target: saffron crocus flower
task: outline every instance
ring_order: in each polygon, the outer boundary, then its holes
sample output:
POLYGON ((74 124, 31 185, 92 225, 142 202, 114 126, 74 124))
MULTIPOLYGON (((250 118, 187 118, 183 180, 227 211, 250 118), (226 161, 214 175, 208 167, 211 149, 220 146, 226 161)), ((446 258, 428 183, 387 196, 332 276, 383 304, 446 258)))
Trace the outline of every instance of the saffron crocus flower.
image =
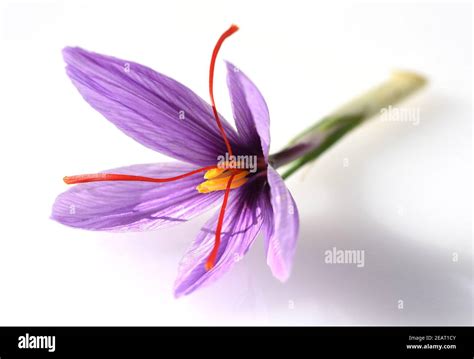
POLYGON ((216 57, 223 41, 238 29, 234 24, 219 39, 213 52, 209 74, 210 105, 189 89, 172 79, 139 64, 74 48, 67 48, 63 51, 69 76, 86 101, 126 134, 149 148, 174 158, 180 162, 136 165, 114 169, 95 174, 64 177, 65 183, 77 185, 59 196, 53 206, 52 218, 68 226, 90 230, 151 230, 187 221, 221 202, 221 208, 203 227, 182 260, 175 285, 175 295, 179 297, 210 283, 229 270, 249 249, 259 232, 263 232, 267 261, 275 278, 285 281, 290 275, 298 235, 299 223, 297 207, 283 180, 308 163, 314 160, 346 134, 382 109, 403 99, 424 85, 426 80, 418 74, 407 72, 397 72, 387 81, 327 116, 291 141, 288 147, 270 156, 269 112, 260 92, 247 76, 231 64, 227 62, 227 79, 235 123, 237 131, 217 113, 213 93, 213 76, 216 57), (274 169, 287 164, 291 165, 281 177, 274 169))
POLYGON ((108 170, 98 174, 65 177, 64 181, 75 186, 57 197, 53 207, 52 218, 65 225, 81 229, 110 231, 151 230, 187 221, 221 202, 221 208, 203 227, 186 253, 179 267, 174 294, 179 297, 215 280, 230 269, 249 249, 259 232, 263 233, 268 264, 275 277, 284 282, 289 276, 298 235, 299 222, 297 207, 282 178, 269 163, 269 115, 266 103, 259 90, 246 75, 231 64, 227 62, 227 80, 237 132, 217 111, 213 97, 213 74, 216 57, 223 40, 238 29, 233 25, 218 41, 212 57, 210 71, 211 106, 185 86, 168 77, 136 63, 94 53, 77 48, 66 48, 63 52, 69 77, 87 102, 127 135, 145 146, 175 159, 180 162, 136 165, 108 170), (255 168, 241 165, 248 158, 255 158, 255 168), (234 160, 218 163, 220 155, 234 160))

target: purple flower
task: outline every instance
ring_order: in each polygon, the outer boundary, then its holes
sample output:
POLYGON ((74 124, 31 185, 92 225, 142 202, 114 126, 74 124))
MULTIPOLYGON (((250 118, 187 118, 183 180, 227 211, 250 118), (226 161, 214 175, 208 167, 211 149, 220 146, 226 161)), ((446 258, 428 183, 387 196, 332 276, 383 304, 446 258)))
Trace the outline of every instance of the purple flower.
POLYGON ((224 38, 224 34, 216 46, 211 63, 210 88, 212 107, 192 91, 176 81, 139 64, 89 52, 79 48, 66 48, 63 52, 68 75, 86 101, 126 134, 147 147, 174 158, 180 162, 136 165, 108 170, 99 174, 65 177, 65 183, 78 184, 57 197, 53 207, 52 218, 65 225, 88 230, 152 230, 186 221, 202 213, 218 203, 223 203, 222 207, 203 227, 181 261, 175 286, 175 296, 189 294, 199 287, 210 283, 226 273, 247 251, 261 230, 265 243, 267 262, 276 278, 285 281, 289 276, 295 249, 299 225, 297 207, 282 178, 268 163, 270 142, 268 109, 260 92, 247 76, 231 64, 227 62, 227 80, 237 131, 216 112, 212 94, 212 78, 215 58, 224 38), (255 158, 255 169, 240 166, 249 158, 255 158), (218 164, 220 156, 227 156, 225 161, 218 164), (229 151, 235 160, 229 161, 229 151))

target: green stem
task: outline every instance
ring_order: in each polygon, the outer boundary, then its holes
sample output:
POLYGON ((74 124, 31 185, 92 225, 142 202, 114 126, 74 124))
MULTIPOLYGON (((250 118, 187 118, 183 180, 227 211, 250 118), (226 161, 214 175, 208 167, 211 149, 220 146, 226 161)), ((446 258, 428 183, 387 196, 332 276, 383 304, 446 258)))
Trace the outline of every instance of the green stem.
POLYGON ((306 164, 313 161, 345 135, 368 119, 380 113, 383 109, 395 104, 404 99, 423 86, 426 82, 425 78, 417 74, 409 72, 395 72, 389 79, 378 86, 351 101, 325 117, 320 121, 294 138, 286 148, 270 157, 270 164, 276 168, 287 165, 289 166, 282 176, 284 180, 306 164))

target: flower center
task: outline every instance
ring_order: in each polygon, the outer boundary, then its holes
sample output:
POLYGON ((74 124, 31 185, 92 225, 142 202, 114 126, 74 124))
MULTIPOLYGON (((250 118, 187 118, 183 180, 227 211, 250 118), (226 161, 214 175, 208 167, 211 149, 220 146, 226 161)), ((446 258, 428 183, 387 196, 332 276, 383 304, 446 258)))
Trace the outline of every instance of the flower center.
POLYGON ((248 179, 247 175, 250 173, 246 170, 236 169, 227 169, 215 168, 209 170, 205 172, 204 177, 206 180, 197 186, 196 189, 201 193, 206 193, 223 190, 226 190, 228 182, 230 182, 230 189, 234 189, 239 187, 246 183, 248 179), (233 177, 232 181, 229 180, 233 177))

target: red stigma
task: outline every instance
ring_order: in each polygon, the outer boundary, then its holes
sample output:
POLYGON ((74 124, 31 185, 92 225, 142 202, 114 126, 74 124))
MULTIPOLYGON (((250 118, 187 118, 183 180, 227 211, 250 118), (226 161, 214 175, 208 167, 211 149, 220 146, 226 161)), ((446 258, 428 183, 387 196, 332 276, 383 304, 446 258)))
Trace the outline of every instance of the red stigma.
MULTIPOLYGON (((209 90, 212 108, 213 110, 214 116, 222 137, 224 141, 228 152, 231 157, 233 153, 232 149, 228 140, 221 122, 219 118, 215 103, 213 92, 213 83, 215 63, 219 51, 224 41, 239 29, 237 25, 232 24, 219 38, 214 48, 211 59, 209 74, 209 90)), ((221 234, 225 211, 227 205, 230 189, 234 175, 232 175, 228 181, 219 215, 216 231, 214 246, 205 264, 206 271, 210 270, 214 267, 220 243, 221 234)))
POLYGON ((209 77, 209 90, 211 103, 215 119, 219 129, 222 137, 224 141, 228 152, 231 157, 232 155, 232 149, 228 140, 221 122, 219 118, 215 103, 213 92, 213 85, 214 71, 216 59, 219 51, 224 41, 233 34, 239 29, 237 25, 232 24, 228 30, 227 30, 221 35, 216 44, 213 51, 210 64, 209 77))
POLYGON ((229 195, 232 182, 235 175, 232 175, 229 179, 227 185, 224 196, 223 203, 220 210, 216 231, 215 240, 213 248, 205 264, 206 271, 210 270, 214 267, 219 248, 222 228, 224 217, 229 195))
POLYGON ((206 167, 200 168, 177 176, 165 178, 154 178, 150 177, 140 176, 121 174, 103 173, 93 174, 89 174, 70 176, 65 176, 63 179, 66 184, 75 184, 91 182, 110 181, 131 181, 154 182, 159 183, 176 181, 190 176, 198 173, 203 172, 216 168, 218 166, 208 166, 206 167))

